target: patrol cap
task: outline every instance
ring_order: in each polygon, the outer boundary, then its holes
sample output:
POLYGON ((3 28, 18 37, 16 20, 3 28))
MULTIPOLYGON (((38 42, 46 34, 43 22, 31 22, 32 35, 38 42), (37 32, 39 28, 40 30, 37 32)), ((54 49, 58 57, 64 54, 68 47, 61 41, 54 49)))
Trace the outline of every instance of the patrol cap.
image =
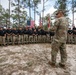
POLYGON ((60 13, 61 12, 64 16, 64 10, 60 9, 56 11, 56 15, 60 13))

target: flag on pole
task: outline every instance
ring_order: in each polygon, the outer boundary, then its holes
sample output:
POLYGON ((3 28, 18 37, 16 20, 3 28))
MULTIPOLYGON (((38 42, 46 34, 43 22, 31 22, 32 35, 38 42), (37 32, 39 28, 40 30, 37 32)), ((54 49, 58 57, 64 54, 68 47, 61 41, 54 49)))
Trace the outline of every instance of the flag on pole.
POLYGON ((51 25, 51 21, 49 15, 48 18, 48 29, 51 25))
POLYGON ((31 24, 30 20, 27 20, 27 25, 30 26, 31 24))
POLYGON ((30 27, 33 28, 34 28, 35 24, 35 21, 31 20, 31 24, 30 27))
POLYGON ((33 20, 28 20, 27 23, 28 26, 32 28, 34 28, 35 24, 35 21, 33 20))
POLYGON ((39 26, 42 26, 42 22, 41 15, 39 21, 39 26))

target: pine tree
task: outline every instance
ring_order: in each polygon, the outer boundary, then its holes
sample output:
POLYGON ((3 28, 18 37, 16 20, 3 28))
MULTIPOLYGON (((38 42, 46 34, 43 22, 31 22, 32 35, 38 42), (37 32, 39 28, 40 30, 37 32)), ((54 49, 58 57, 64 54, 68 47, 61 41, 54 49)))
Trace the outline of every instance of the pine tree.
POLYGON ((57 0, 55 3, 54 7, 58 10, 60 10, 60 9, 64 11, 66 16, 67 16, 67 10, 68 12, 67 4, 67 0, 57 0))

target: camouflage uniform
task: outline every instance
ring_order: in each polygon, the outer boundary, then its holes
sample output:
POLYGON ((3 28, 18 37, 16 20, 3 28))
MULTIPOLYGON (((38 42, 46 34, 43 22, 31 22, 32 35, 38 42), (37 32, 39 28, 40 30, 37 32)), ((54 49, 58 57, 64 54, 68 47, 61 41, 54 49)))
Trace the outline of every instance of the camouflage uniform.
POLYGON ((52 43, 51 46, 52 50, 51 53, 51 57, 52 63, 54 63, 55 65, 56 61, 56 57, 59 50, 60 50, 61 58, 61 62, 59 63, 64 64, 65 64, 65 63, 67 60, 66 45, 67 35, 67 29, 68 23, 66 18, 64 17, 60 17, 59 19, 58 17, 54 24, 54 26, 50 28, 50 30, 54 30, 55 32, 54 38, 52 43))

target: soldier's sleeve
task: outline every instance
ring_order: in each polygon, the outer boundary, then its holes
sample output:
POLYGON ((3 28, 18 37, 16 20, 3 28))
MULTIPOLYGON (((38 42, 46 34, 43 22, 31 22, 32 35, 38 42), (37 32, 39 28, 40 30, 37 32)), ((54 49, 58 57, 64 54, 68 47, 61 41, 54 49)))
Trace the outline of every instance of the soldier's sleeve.
POLYGON ((60 23, 60 20, 58 19, 54 22, 54 26, 51 26, 49 29, 49 31, 56 31, 60 23))

